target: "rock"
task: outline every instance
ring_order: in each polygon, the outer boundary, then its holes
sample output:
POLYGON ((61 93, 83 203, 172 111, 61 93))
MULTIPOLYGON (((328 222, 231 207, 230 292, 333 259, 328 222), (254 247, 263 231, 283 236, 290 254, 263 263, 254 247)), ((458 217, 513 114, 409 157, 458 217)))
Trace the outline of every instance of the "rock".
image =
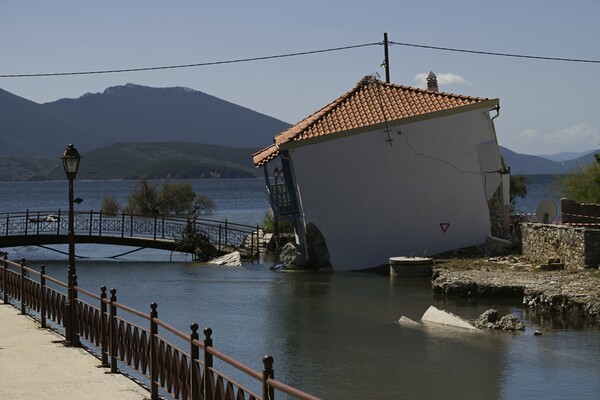
POLYGON ((520 321, 514 316, 511 313, 502 317, 498 323, 500 328, 505 331, 517 331, 517 330, 521 331, 525 330, 525 324, 520 321))
POLYGON ((507 250, 514 246, 511 241, 493 236, 487 236, 486 241, 484 246, 486 254, 493 254, 493 255, 505 253, 507 250))
POLYGON ((497 310, 493 309, 490 309, 482 313, 480 317, 474 321, 473 325, 480 329, 484 329, 501 330, 510 331, 523 330, 525 329, 525 325, 517 319, 517 318, 510 314, 506 315, 499 319, 499 315, 497 310))
POLYGON ((498 315, 498 311, 494 309, 489 309, 480 315, 480 317, 474 321, 473 325, 478 328, 483 329, 483 328, 492 329, 495 324, 498 320, 499 316, 498 315))
POLYGON ((309 223, 306 228, 307 254, 304 253, 296 243, 288 242, 283 246, 279 255, 279 260, 286 265, 287 269, 296 270, 301 269, 308 270, 331 269, 330 257, 324 236, 314 224, 309 223))
POLYGON ((242 266, 241 255, 239 251, 236 251, 225 255, 211 260, 206 263, 210 264, 218 265, 233 266, 242 266))
POLYGON ((312 269, 330 269, 332 266, 330 260, 330 256, 325 238, 319 229, 312 222, 306 225, 306 237, 308 252, 308 261, 307 266, 312 269))
POLYGON ((305 255, 301 252, 299 248, 295 243, 290 242, 284 245, 279 255, 280 261, 284 264, 290 269, 301 269, 306 267, 307 263, 307 259, 305 255))
POLYGON ((560 258, 550 258, 546 264, 540 265, 535 269, 537 269, 545 271, 552 271, 563 270, 565 269, 565 265, 561 262, 560 258))

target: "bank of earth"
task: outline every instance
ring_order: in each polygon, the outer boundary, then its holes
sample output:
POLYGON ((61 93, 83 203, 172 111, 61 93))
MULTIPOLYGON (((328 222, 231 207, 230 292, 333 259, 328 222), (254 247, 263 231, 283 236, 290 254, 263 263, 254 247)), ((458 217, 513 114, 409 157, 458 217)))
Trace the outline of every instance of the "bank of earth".
POLYGON ((561 270, 547 271, 519 256, 487 257, 454 257, 439 257, 434 259, 432 286, 435 293, 465 297, 482 297, 515 298, 522 300, 524 306, 551 313, 572 317, 581 317, 593 323, 600 323, 600 269, 561 270))

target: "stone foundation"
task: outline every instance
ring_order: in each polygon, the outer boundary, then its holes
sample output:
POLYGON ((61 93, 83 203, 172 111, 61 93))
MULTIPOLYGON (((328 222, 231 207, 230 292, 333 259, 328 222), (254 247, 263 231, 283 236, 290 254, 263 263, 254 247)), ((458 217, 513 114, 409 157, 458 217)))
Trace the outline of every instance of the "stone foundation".
POLYGON ((574 269, 596 267, 600 264, 600 230, 586 228, 561 225, 533 223, 522 223, 520 226, 522 253, 533 262, 546 263, 553 258, 559 258, 564 265, 565 269, 574 269))

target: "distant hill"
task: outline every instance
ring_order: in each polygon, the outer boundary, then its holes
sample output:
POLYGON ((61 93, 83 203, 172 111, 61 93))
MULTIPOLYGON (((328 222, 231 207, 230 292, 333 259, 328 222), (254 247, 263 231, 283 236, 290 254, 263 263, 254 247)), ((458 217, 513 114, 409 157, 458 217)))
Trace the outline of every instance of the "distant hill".
POLYGON ((591 151, 582 153, 572 153, 585 155, 569 160, 560 162, 556 161, 552 161, 542 156, 536 156, 521 154, 515 152, 501 146, 500 149, 505 161, 505 164, 511 168, 511 174, 518 174, 534 175, 539 174, 565 174, 576 171, 578 167, 582 167, 595 161, 594 153, 600 152, 600 150, 591 151))
MULTIPOLYGON (((233 148, 221 146, 194 143, 174 142, 147 142, 143 143, 119 143, 91 151, 83 154, 77 179, 137 179, 143 175, 152 178, 194 179, 205 178, 248 178, 260 176, 260 172, 253 166, 250 155, 258 148, 233 148)), ((44 172, 40 172, 30 175, 29 180, 65 179, 63 169, 58 158, 53 167, 44 172)))
POLYGON ((577 159, 598 151, 599 150, 590 150, 582 152, 563 152, 555 154, 545 155, 538 155, 541 157, 548 159, 552 161, 561 162, 577 159))
POLYGON ((81 153, 116 143, 133 142, 169 142, 176 141, 244 148, 255 148, 271 142, 274 136, 288 127, 287 123, 201 92, 179 87, 169 88, 154 88, 130 84, 108 88, 101 93, 86 94, 76 99, 65 99, 43 104, 33 102, 0 89, 0 155, 55 158, 62 153, 67 144, 73 143, 81 153))
POLYGON ((0 156, 0 181, 24 181, 32 179, 32 177, 47 174, 48 172, 56 167, 58 160, 53 160, 37 158, 29 158, 0 156))

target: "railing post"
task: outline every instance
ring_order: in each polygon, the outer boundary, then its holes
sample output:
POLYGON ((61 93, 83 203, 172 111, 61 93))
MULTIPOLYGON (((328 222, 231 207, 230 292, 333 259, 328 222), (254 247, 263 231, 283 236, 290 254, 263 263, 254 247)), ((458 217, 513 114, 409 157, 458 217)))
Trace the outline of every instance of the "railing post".
POLYGON ((108 359, 108 345, 109 335, 107 335, 106 316, 107 312, 107 308, 106 299, 107 299, 106 286, 101 286, 100 305, 100 330, 101 352, 101 366, 105 368, 110 366, 108 359))
POLYGON ((121 232, 121 236, 123 239, 124 235, 124 228, 125 214, 123 210, 122 215, 121 232))
POLYGON ((71 318, 72 330, 72 346, 77 347, 81 347, 80 337, 79 333, 78 314, 79 316, 78 309, 78 304, 77 300, 78 296, 77 287, 77 275, 73 275, 72 278, 73 283, 71 311, 72 319, 71 318))
POLYGON ((224 228, 225 240, 224 245, 227 246, 228 244, 228 223, 227 218, 224 222, 224 228))
POLYGON ((153 237, 154 241, 156 241, 157 235, 157 215, 155 215, 154 218, 154 233, 153 237))
POLYGON ((56 234, 58 235, 60 234, 61 218, 61 209, 58 209, 57 227, 57 231, 56 234))
POLYGON ((161 236, 163 240, 165 237, 165 218, 163 213, 162 218, 162 223, 161 232, 162 230, 161 236))
POLYGON ((26 314, 25 299, 25 268, 24 270, 25 262, 25 258, 22 258, 20 264, 20 298, 21 306, 20 308, 21 314, 26 314))
POLYGON ((200 400, 201 393, 200 392, 200 388, 198 380, 199 364, 198 366, 199 356, 199 347, 193 342, 199 339, 198 329, 199 327, 197 323, 193 323, 190 327, 191 331, 190 338, 190 362, 189 366, 190 370, 190 400, 200 400))
POLYGON ((263 400, 274 400, 274 389, 268 385, 267 380, 270 379, 274 379, 273 360, 272 356, 267 355, 263 359, 263 366, 264 364, 263 373, 263 379, 262 383, 263 389, 263 400))
POLYGON ((150 373, 151 395, 151 400, 158 400, 158 373, 159 369, 158 362, 158 348, 157 344, 158 326, 155 320, 158 316, 156 303, 153 303, 149 306, 151 307, 150 318, 150 373))
POLYGON ((130 217, 130 237, 133 237, 133 229, 134 231, 133 222, 133 214, 131 214, 130 217))
POLYGON ((40 219, 40 212, 37 212, 37 220, 38 222, 36 224, 36 235, 39 235, 40 219))
POLYGON ((89 236, 92 236, 93 218, 93 209, 90 210, 89 227, 89 236))
POLYGON ((2 267, 2 279, 3 285, 2 289, 3 293, 3 302, 4 304, 8 304, 8 291, 7 286, 8 288, 7 279, 7 254, 5 253, 3 258, 2 267))
POLYGON ((26 210, 25 225, 25 231, 24 233, 26 237, 28 234, 29 216, 29 209, 26 210))
POLYGON ((47 306, 46 303, 46 274, 45 267, 43 263, 40 268, 40 298, 41 328, 47 328, 46 321, 47 306))
POLYGON ((112 288, 110 292, 111 293, 110 304, 109 324, 110 344, 110 361, 111 373, 118 373, 117 362, 117 322, 116 317, 117 313, 117 309, 116 305, 117 299, 116 295, 117 289, 112 288))
POLYGON ((211 337, 212 333, 212 328, 205 328, 203 332, 205 336, 204 341, 204 375, 203 386, 204 400, 212 400, 213 396, 210 377, 213 373, 209 370, 213 367, 213 355, 207 351, 214 344, 211 337))
POLYGON ((99 232, 98 236, 102 236, 102 213, 100 210, 99 217, 99 232))
POLYGON ((219 224, 218 241, 218 250, 221 250, 222 231, 222 226, 223 225, 219 224))

